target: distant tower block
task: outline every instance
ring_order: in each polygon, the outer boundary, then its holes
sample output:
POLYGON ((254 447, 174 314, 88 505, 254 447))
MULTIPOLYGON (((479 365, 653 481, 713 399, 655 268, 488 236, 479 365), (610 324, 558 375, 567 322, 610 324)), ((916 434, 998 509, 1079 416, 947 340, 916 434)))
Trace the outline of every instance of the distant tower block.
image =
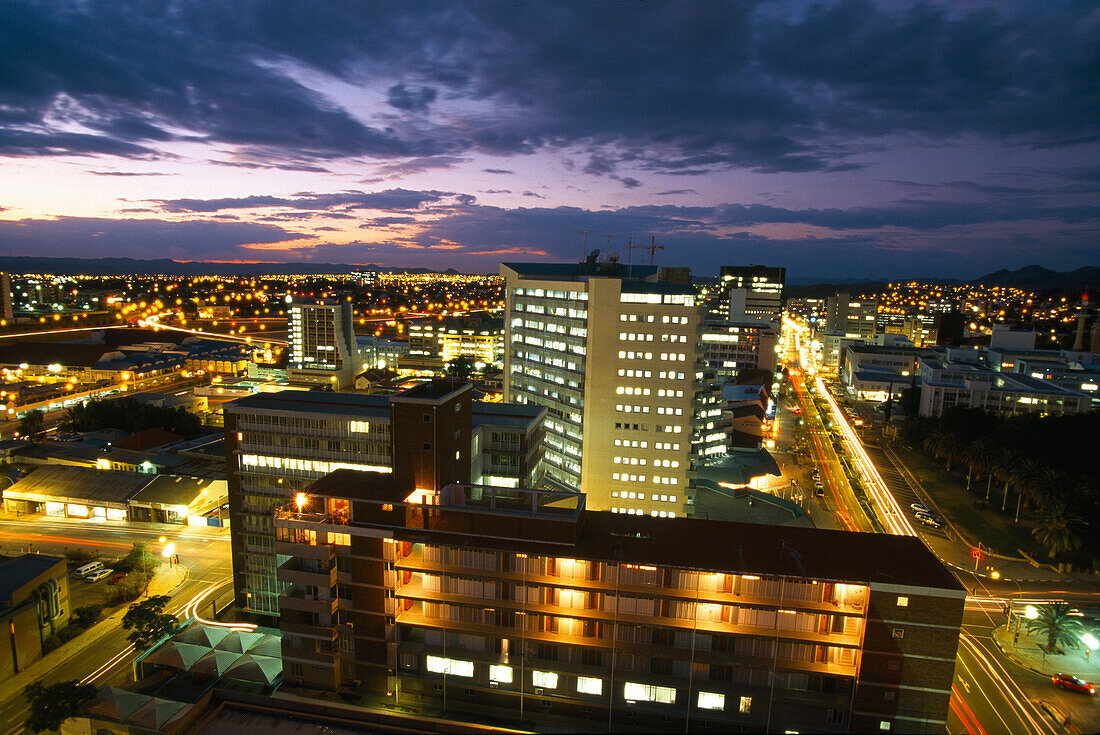
POLYGON ((14 316, 13 312, 10 274, 6 272, 0 272, 0 299, 2 299, 2 313, 0 313, 0 317, 4 320, 6 324, 11 324, 14 316))
POLYGON ((1073 351, 1082 351, 1085 349, 1086 339, 1086 326, 1088 319, 1087 314, 1081 312, 1077 318, 1076 338, 1073 347, 1073 351))

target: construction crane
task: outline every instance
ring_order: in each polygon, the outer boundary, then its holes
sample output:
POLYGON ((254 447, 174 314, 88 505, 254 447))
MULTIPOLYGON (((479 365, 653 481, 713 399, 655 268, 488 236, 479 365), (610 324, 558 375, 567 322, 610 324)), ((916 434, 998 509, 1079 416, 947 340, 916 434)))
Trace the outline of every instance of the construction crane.
POLYGON ((650 265, 653 265, 655 260, 655 252, 658 250, 664 251, 664 247, 655 245, 655 237, 651 237, 651 246, 636 245, 632 242, 625 247, 629 250, 638 249, 648 251, 650 255, 650 265))

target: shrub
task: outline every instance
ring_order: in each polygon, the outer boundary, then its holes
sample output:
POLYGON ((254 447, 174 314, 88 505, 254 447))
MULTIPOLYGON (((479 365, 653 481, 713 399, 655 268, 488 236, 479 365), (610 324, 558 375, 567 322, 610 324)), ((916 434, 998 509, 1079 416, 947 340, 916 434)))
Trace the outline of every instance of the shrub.
POLYGON ((74 609, 73 614, 74 623, 86 629, 97 622, 101 616, 103 608, 102 604, 90 604, 74 609))
POLYGON ((133 601, 142 595, 147 587, 151 576, 138 571, 132 571, 112 588, 108 595, 108 604, 117 605, 133 601))
POLYGON ((71 565, 78 566, 88 563, 96 558, 92 552, 85 549, 72 549, 70 550, 66 550, 66 558, 71 565))

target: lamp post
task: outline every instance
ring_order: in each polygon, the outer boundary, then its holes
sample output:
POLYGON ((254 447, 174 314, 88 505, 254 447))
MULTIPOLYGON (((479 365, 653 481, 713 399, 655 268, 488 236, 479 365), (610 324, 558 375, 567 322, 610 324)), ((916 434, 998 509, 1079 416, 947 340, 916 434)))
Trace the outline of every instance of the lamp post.
POLYGON ((161 553, 163 557, 167 560, 173 568, 177 576, 179 575, 178 566, 172 563, 172 558, 175 552, 175 547, 174 543, 168 543, 163 549, 161 553))

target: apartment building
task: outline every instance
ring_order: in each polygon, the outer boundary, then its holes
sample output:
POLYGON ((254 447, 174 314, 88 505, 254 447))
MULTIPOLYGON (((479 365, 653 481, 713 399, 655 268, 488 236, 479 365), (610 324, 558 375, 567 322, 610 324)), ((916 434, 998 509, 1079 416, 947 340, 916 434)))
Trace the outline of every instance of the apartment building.
POLYGON ((778 331, 772 324, 758 321, 729 321, 706 319, 702 326, 701 335, 704 362, 707 368, 714 373, 720 382, 728 382, 736 378, 739 372, 749 369, 756 369, 774 372, 776 368, 778 331))
POLYGON ((319 480, 278 511, 275 520, 280 580, 289 585, 280 600, 285 685, 383 694, 392 702, 523 723, 524 730, 545 726, 598 731, 944 732, 966 591, 917 538, 688 519, 634 518, 586 509, 585 494, 453 484, 432 492, 400 485, 384 474, 339 471, 319 480))
POLYGON ((546 482, 556 489, 587 492, 587 507, 624 513, 677 517, 685 514, 691 503, 690 471, 695 458, 724 451, 726 443, 720 424, 721 404, 713 375, 706 372, 700 345, 702 310, 692 286, 656 281, 656 267, 590 261, 578 264, 505 263, 500 266, 507 293, 504 401, 546 407, 546 482))
POLYGON ((430 452, 446 437, 456 445, 451 455, 460 454, 459 464, 446 465, 429 487, 456 481, 517 486, 541 482, 544 409, 536 406, 513 406, 472 401, 470 384, 440 379, 390 396, 301 391, 256 394, 225 405, 227 473, 231 521, 233 564, 238 606, 248 612, 266 616, 278 615, 277 597, 282 588, 276 580, 272 511, 311 483, 337 469, 382 473, 392 473, 397 453, 409 460, 430 452), (409 423, 397 420, 411 412, 423 424, 439 431, 441 438, 424 440, 410 433, 409 423))
POLYGON ((336 390, 349 386, 361 364, 352 322, 352 307, 350 302, 339 299, 312 299, 287 295, 286 300, 287 306, 289 353, 286 377, 293 382, 327 385, 336 390))

